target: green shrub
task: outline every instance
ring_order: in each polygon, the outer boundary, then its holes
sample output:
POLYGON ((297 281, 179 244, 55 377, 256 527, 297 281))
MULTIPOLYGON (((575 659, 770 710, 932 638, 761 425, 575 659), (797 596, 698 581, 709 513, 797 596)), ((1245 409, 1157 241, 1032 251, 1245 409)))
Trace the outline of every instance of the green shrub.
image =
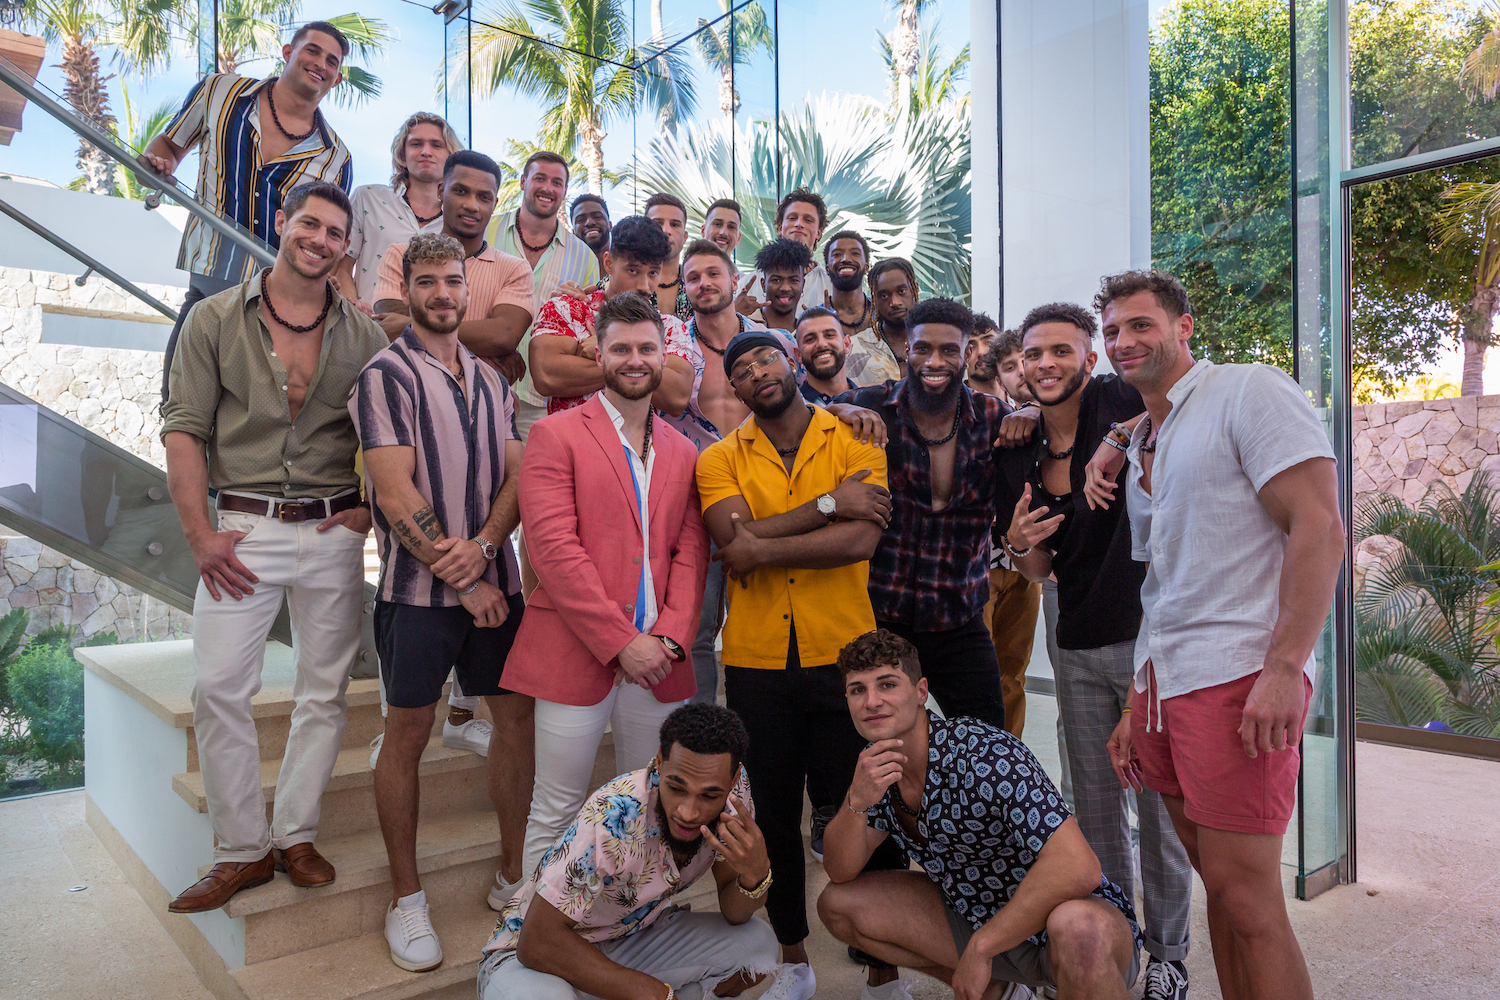
POLYGON ((83 669, 67 647, 33 642, 7 670, 7 681, 11 699, 17 711, 26 721, 34 756, 65 772, 72 772, 82 764, 84 753, 83 669))
POLYGON ((25 641, 25 631, 29 624, 29 612, 23 608, 17 608, 0 618, 0 713, 9 707, 6 679, 7 671, 25 641))

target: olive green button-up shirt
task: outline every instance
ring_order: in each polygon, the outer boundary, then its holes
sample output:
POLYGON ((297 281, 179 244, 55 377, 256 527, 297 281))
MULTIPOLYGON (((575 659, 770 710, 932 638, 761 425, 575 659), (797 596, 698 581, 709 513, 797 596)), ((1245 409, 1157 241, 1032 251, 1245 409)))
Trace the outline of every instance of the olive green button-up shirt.
POLYGON ((327 497, 359 485, 355 462, 359 441, 346 402, 363 366, 389 342, 379 326, 336 294, 325 325, 318 366, 296 419, 290 417, 285 366, 275 354, 272 339, 260 315, 260 275, 245 282, 196 303, 181 333, 170 376, 170 396, 164 405, 162 435, 182 431, 207 442, 209 481, 211 488, 279 497, 327 497))

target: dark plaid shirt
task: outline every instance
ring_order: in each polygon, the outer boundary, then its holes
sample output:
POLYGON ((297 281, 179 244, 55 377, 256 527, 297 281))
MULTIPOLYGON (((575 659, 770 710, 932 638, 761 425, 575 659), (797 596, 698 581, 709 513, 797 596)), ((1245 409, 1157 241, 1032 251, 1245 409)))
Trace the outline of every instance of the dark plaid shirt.
POLYGON ((845 392, 837 398, 880 413, 888 430, 887 461, 893 513, 870 564, 869 594, 876 619, 900 623, 919 631, 941 631, 956 628, 982 613, 989 596, 990 531, 996 515, 996 499, 993 443, 1008 410, 998 398, 963 388, 959 403, 952 498, 943 510, 932 510, 930 454, 907 409, 904 379, 845 392))

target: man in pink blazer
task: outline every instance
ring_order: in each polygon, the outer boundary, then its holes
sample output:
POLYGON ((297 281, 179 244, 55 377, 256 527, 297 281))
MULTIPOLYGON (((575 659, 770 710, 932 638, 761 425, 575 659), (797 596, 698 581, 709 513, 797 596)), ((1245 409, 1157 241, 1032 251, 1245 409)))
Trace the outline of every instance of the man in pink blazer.
POLYGON ((663 373, 664 333, 660 315, 644 296, 627 292, 604 303, 596 319, 597 358, 604 377, 604 390, 584 405, 540 420, 533 428, 520 472, 520 515, 539 584, 531 596, 504 672, 507 688, 535 697, 536 779, 524 850, 523 877, 530 876, 583 806, 605 724, 612 723, 617 773, 645 767, 656 753, 659 730, 665 718, 695 692, 694 670, 685 653, 697 632, 709 549, 694 477, 697 448, 666 422, 653 416, 651 397, 663 373))

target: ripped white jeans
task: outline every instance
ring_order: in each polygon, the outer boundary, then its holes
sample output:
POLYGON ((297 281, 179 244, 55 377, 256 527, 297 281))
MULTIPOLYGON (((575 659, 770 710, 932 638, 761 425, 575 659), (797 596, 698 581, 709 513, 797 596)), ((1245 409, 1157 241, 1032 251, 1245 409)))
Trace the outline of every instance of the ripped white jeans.
MULTIPOLYGON (((756 974, 773 972, 778 962, 778 945, 773 931, 765 921, 755 917, 740 925, 731 925, 718 913, 674 909, 643 929, 597 946, 610 961, 670 984, 679 1000, 696 1000, 711 996, 718 984, 743 970, 756 974)), ((564 978, 527 969, 514 952, 497 952, 486 957, 478 971, 477 992, 480 1000, 591 1000, 592 996, 575 989, 564 978)))

